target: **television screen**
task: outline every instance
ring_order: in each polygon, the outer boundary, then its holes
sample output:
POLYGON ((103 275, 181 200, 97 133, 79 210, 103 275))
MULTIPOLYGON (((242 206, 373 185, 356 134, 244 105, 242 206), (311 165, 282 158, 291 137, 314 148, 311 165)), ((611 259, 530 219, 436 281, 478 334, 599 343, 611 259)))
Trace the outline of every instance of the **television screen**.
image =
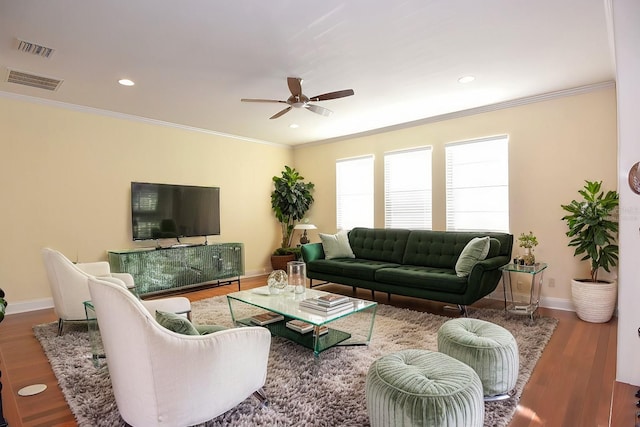
POLYGON ((132 232, 134 240, 161 239, 199 236, 220 235, 220 216, 219 187, 208 187, 134 182, 133 182, 131 188, 132 232))

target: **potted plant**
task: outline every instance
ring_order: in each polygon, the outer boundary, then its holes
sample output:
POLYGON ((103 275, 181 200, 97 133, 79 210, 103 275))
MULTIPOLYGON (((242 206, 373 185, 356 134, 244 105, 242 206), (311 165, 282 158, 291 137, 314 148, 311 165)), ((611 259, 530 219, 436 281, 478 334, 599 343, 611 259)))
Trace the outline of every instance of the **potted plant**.
POLYGON ((523 256, 524 261, 525 265, 535 265, 535 257, 533 254, 533 248, 539 244, 536 237, 531 231, 527 234, 522 233, 518 239, 520 247, 524 248, 525 252, 523 256))
POLYGON ((271 195, 271 205, 277 219, 281 226, 282 236, 281 245, 273 254, 271 258, 272 268, 286 270, 286 263, 298 258, 300 252, 299 248, 292 248, 291 243, 294 227, 296 222, 302 219, 311 206, 314 200, 311 192, 314 188, 314 184, 310 182, 305 183, 303 178, 295 168, 285 167, 280 176, 273 176, 274 189, 271 195))
POLYGON ((615 280, 598 280, 598 273, 601 268, 610 273, 611 268, 616 266, 618 258, 618 249, 617 240, 618 224, 616 216, 619 199, 618 193, 614 191, 601 192, 601 182, 586 181, 585 186, 579 192, 583 199, 579 201, 574 200, 569 204, 560 206, 569 213, 562 218, 566 222, 569 229, 565 234, 571 238, 568 245, 575 248, 574 256, 582 256, 581 260, 590 261, 590 279, 572 279, 572 298, 578 317, 586 321, 597 323, 603 323, 610 320, 615 309, 617 294, 617 284, 615 280))

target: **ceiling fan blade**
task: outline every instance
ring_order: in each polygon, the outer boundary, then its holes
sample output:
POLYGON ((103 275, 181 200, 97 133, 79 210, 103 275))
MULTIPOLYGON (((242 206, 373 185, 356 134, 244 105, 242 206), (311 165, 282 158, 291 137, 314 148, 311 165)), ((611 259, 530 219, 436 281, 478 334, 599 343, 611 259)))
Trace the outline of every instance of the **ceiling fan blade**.
POLYGON ((260 99, 243 99, 245 98, 241 99, 241 102, 252 102, 271 103, 288 103, 285 101, 280 100, 260 99))
POLYGON ((291 93, 294 96, 300 97, 302 94, 302 90, 301 85, 302 79, 300 78, 288 77, 287 80, 288 86, 291 93))
POLYGON ((292 107, 290 106, 286 108, 277 113, 271 117, 270 118, 270 119, 274 119, 278 118, 286 113, 292 109, 292 107))
POLYGON ((306 104, 305 108, 315 113, 325 116, 330 116, 333 112, 330 110, 316 105, 310 104, 306 104))
POLYGON ((347 89, 349 90, 344 90, 327 93, 319 95, 309 98, 310 101, 320 101, 340 98, 354 95, 354 91, 351 89, 347 89))

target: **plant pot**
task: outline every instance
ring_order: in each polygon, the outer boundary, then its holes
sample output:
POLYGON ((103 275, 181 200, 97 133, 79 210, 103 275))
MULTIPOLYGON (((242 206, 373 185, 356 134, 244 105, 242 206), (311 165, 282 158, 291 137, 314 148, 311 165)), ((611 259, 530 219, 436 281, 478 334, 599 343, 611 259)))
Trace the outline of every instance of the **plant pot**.
POLYGON ((296 254, 288 254, 286 255, 271 255, 271 263, 273 271, 280 270, 287 271, 287 263, 291 261, 296 261, 296 254))
POLYGON ((579 318, 585 321, 595 323, 603 323, 608 322, 611 318, 615 309, 617 300, 617 281, 607 282, 593 282, 573 279, 571 288, 574 307, 579 318))

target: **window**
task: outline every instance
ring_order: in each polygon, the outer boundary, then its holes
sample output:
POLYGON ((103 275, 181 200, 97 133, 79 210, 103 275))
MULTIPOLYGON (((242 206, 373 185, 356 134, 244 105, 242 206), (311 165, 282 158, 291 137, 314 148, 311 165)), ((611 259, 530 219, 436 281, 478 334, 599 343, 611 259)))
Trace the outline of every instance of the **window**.
POLYGON ((432 226, 432 151, 430 146, 408 150, 386 153, 384 157, 385 213, 385 228, 393 228, 424 229, 430 230, 432 226))
POLYGON ((374 156, 368 156, 351 159, 339 160, 336 163, 337 226, 338 229, 349 230, 355 227, 373 227, 374 221, 374 156))
POLYGON ((509 182, 508 159, 508 136, 502 136, 451 144, 445 146, 446 162, 446 222, 447 230, 458 231, 470 230, 509 231, 509 182))

